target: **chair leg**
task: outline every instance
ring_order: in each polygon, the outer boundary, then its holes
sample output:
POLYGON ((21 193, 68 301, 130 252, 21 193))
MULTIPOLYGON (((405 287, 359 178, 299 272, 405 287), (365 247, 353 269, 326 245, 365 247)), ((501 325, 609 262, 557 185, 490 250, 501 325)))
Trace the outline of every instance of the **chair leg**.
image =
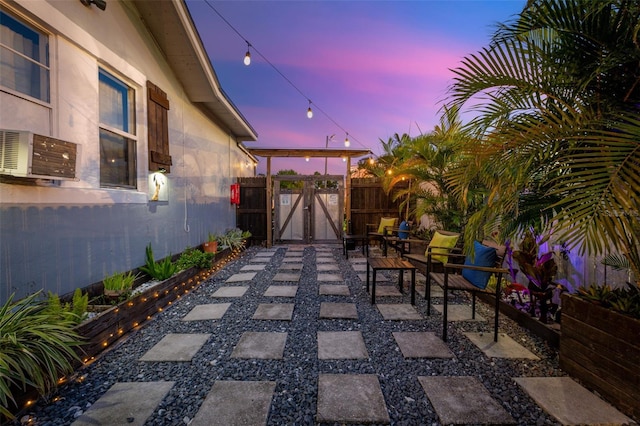
POLYGON ((443 300, 443 341, 446 342, 447 340, 447 329, 448 309, 448 305, 447 301, 448 297, 448 277, 445 272, 443 294, 444 299, 443 300))
POLYGON ((475 320, 475 316, 476 298, 476 293, 474 292, 472 292, 472 320, 475 320))
POLYGON ((431 284, 430 277, 431 276, 427 275, 425 285, 425 296, 424 296, 427 301, 427 315, 430 315, 431 311, 431 284))
POLYGON ((500 298, 496 297, 495 302, 494 323, 494 342, 498 342, 498 328, 499 320, 498 322, 500 298))

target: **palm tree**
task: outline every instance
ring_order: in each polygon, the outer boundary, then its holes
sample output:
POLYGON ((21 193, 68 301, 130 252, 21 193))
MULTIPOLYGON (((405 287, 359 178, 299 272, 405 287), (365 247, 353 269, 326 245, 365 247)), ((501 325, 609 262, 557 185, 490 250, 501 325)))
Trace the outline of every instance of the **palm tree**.
POLYGON ((602 254, 611 246, 621 250, 633 266, 636 276, 640 278, 640 143, 640 2, 629 0, 602 2, 587 0, 530 0, 517 19, 499 27, 489 47, 464 59, 461 66, 453 70, 456 76, 450 91, 449 108, 474 104, 478 115, 469 125, 469 131, 475 135, 471 143, 462 147, 466 161, 448 176, 457 196, 463 196, 478 179, 489 189, 485 206, 471 218, 465 238, 474 239, 485 230, 499 228, 505 236, 520 227, 552 225, 556 237, 571 246, 580 246, 583 253, 602 254))

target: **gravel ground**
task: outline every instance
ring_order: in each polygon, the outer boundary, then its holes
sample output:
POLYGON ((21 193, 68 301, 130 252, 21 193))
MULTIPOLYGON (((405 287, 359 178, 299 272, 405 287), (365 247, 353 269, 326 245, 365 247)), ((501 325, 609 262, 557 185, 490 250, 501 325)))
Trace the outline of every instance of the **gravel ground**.
MULTIPOLYGON (((497 359, 487 358, 463 335, 462 331, 492 331, 492 321, 480 323, 454 323, 449 335, 448 345, 455 355, 454 359, 404 359, 392 336, 393 331, 441 331, 441 316, 436 313, 426 317, 426 304, 421 296, 416 297, 416 307, 427 319, 423 321, 384 321, 375 307, 371 305, 364 284, 342 255, 342 249, 334 246, 332 252, 351 291, 351 296, 319 296, 316 278, 316 250, 305 246, 302 272, 292 321, 256 321, 251 318, 259 302, 291 302, 291 298, 266 298, 262 296, 281 264, 287 247, 280 246, 266 268, 258 274, 240 303, 236 299, 221 320, 186 322, 179 321, 196 305, 217 302, 210 296, 233 274, 238 272, 260 248, 250 247, 241 258, 228 264, 196 289, 156 316, 144 326, 77 373, 76 378, 60 388, 53 403, 38 402, 27 414, 36 425, 68 425, 117 382, 172 380, 177 382, 145 425, 186 425, 193 419, 215 380, 272 380, 277 382, 268 421, 269 425, 315 425, 318 373, 376 374, 379 378, 392 425, 438 425, 439 421, 415 376, 473 376, 479 379, 494 398, 509 412, 519 425, 550 425, 558 423, 538 407, 511 378, 521 376, 563 376, 559 368, 557 351, 504 316, 500 316, 500 329, 539 357, 541 361, 497 359), (138 362, 139 358, 168 333, 212 333, 211 338, 190 363, 162 362, 138 362), (316 331, 344 331, 361 330, 369 353, 369 359, 318 361, 316 331), (244 331, 288 332, 283 360, 250 360, 229 358, 239 338, 244 331), (320 301, 351 302, 357 303, 359 320, 339 320, 319 319, 320 301)), ((486 318, 492 318, 491 309, 479 302, 477 311, 486 318)), ((386 303, 402 301, 384 298, 386 303)), ((406 293, 403 302, 410 303, 406 293)), ((357 250, 352 257, 361 255, 357 250)))

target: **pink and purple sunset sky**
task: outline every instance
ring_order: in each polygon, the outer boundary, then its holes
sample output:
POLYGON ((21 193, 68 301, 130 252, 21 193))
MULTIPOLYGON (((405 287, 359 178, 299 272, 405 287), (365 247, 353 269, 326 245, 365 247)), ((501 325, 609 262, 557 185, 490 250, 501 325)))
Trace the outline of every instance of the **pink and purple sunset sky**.
MULTIPOLYGON (((416 136, 433 130, 453 76, 451 69, 459 65, 462 58, 487 46, 497 24, 511 19, 522 10, 526 0, 484 1, 444 0, 414 1, 235 1, 187 0, 187 4, 223 90, 258 133, 258 142, 245 142, 248 148, 324 148, 327 136, 336 135, 330 148, 342 148, 347 131, 353 149, 370 149, 376 156, 381 153, 380 139, 387 141, 395 133, 416 136), (244 66, 243 60, 247 47, 245 40, 253 45, 251 66, 244 66), (313 119, 306 118, 308 100, 312 101, 313 119), (212 8, 216 9, 233 27, 224 22, 212 8), (264 56, 278 71, 260 56, 264 56)), ((272 174, 282 169, 293 169, 302 174, 324 171, 324 159, 274 159, 272 163, 272 174)), ((328 173, 345 174, 345 164, 339 159, 328 159, 328 173)), ((261 159, 256 172, 265 173, 267 160, 261 159)))

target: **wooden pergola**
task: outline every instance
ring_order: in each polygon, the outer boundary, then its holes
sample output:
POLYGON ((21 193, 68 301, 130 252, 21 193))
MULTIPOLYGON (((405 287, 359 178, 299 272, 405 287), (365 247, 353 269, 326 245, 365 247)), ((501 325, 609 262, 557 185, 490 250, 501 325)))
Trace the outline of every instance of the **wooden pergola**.
MULTIPOLYGON (((284 158, 291 157, 300 158, 346 158, 345 189, 345 214, 348 221, 351 220, 351 199, 350 195, 351 185, 350 168, 351 170, 351 158, 357 158, 372 154, 370 150, 322 148, 311 149, 303 148, 298 149, 282 148, 248 148, 249 153, 257 157, 262 157, 267 159, 267 168, 266 175, 267 179, 266 190, 266 198, 267 224, 271 224, 273 219, 272 216, 271 204, 273 195, 272 192, 271 157, 284 158)), ((271 226, 267 226, 267 247, 271 246, 273 237, 271 226)))

